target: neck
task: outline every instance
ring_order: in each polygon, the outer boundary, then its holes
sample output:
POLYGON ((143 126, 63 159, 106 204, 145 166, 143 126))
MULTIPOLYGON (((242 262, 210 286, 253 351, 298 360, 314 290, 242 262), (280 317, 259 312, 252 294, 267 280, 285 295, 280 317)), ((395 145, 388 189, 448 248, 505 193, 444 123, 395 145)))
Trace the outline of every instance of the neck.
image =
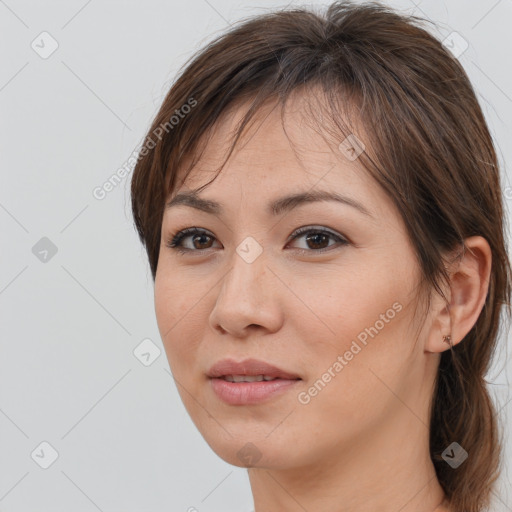
POLYGON ((302 511, 313 512, 329 510, 335 512, 397 512, 441 512, 444 493, 439 483, 429 454, 428 429, 408 408, 404 407, 389 416, 389 420, 370 433, 364 433, 356 440, 351 440, 350 444, 333 447, 328 454, 317 454, 301 467, 253 468, 248 470, 255 508, 255 512, 272 512, 276 510, 283 512, 302 511))

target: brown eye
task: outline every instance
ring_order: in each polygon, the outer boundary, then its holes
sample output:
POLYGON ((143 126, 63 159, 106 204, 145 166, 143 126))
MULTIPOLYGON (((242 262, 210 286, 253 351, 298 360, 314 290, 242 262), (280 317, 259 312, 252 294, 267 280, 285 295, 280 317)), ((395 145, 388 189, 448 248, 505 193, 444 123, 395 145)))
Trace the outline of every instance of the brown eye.
POLYGON ((292 240, 303 238, 305 241, 306 246, 298 249, 303 253, 322 252, 329 250, 334 245, 345 245, 349 243, 344 237, 333 232, 324 229, 308 227, 298 229, 292 236, 292 240), (335 243, 328 243, 331 239, 335 243))
POLYGON ((204 250, 211 248, 211 244, 215 237, 204 230, 196 228, 188 228, 177 233, 171 240, 166 243, 167 247, 171 248, 183 253, 188 252, 192 252, 204 250), (188 244, 184 244, 183 241, 191 240, 188 244))
MULTIPOLYGON (((322 228, 306 227, 297 230, 292 236, 292 241, 303 238, 306 244, 305 248, 297 248, 303 253, 319 253, 331 250, 335 246, 343 246, 349 243, 345 238, 338 234, 322 228)), ((175 234, 173 238, 166 243, 167 247, 171 248, 182 253, 187 253, 200 252, 212 248, 212 243, 216 240, 214 236, 205 230, 197 228, 187 228, 175 234)))
POLYGON ((321 249, 327 247, 329 242, 330 235, 323 233, 313 233, 315 234, 310 234, 306 236, 306 241, 309 245, 310 248, 315 249, 321 249))
POLYGON ((192 243, 196 249, 199 249, 197 250, 208 248, 208 247, 204 246, 208 244, 208 239, 212 239, 211 238, 210 236, 203 233, 200 234, 196 234, 191 237, 192 243))

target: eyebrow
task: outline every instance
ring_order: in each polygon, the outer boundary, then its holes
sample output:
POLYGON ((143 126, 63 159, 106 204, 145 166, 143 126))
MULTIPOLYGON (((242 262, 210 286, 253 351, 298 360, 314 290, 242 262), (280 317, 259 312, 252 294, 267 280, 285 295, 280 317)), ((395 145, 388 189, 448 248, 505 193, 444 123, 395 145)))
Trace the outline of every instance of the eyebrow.
MULTIPOLYGON (((300 192, 279 198, 268 204, 267 212, 271 215, 276 216, 289 211, 297 207, 308 203, 326 201, 335 201, 352 207, 356 209, 367 216, 372 217, 371 213, 362 204, 351 198, 334 192, 317 190, 317 191, 300 192)), ((179 205, 184 205, 211 214, 219 216, 223 213, 222 205, 216 201, 200 198, 196 192, 186 192, 178 194, 166 204, 166 210, 179 205)))

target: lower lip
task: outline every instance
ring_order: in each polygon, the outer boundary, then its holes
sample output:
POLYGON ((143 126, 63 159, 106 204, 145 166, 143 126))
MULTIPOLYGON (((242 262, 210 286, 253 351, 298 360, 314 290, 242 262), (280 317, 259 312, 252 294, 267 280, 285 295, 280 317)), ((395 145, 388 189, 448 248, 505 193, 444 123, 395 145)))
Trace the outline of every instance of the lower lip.
POLYGON ((213 390, 219 398, 228 404, 233 405, 246 405, 259 403, 275 397, 292 388, 299 380, 276 379, 271 381, 241 382, 230 382, 220 378, 211 378, 210 380, 213 390))

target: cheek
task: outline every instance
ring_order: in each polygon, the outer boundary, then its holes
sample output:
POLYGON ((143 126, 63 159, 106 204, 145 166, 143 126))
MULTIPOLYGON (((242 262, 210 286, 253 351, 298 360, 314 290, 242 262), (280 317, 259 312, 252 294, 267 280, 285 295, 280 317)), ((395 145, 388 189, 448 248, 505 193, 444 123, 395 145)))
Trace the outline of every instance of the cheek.
POLYGON ((325 346, 326 350, 342 351, 349 348, 351 341, 358 337, 363 342, 369 335, 368 330, 375 335, 375 326, 379 334, 389 332, 391 328, 404 314, 405 306, 409 302, 408 291, 411 287, 411 282, 406 275, 406 269, 402 269, 402 276, 397 275, 397 270, 388 268, 381 262, 361 261, 357 264, 348 264, 334 268, 332 266, 315 269, 315 272, 299 273, 294 277, 292 287, 295 294, 302 304, 292 303, 293 311, 289 310, 287 314, 301 325, 301 331, 308 333, 304 341, 315 340, 315 353, 321 347, 325 346))
POLYGON ((382 408, 391 395, 379 378, 393 389, 400 380, 407 362, 409 341, 407 335, 413 308, 409 307, 411 283, 404 268, 402 277, 375 265, 364 265, 369 270, 362 273, 346 272, 340 269, 336 274, 336 281, 332 279, 332 269, 329 275, 316 275, 314 280, 302 278, 296 281, 313 313, 295 314, 296 318, 301 318, 298 328, 308 355, 305 359, 309 361, 306 388, 313 409, 317 408, 318 415, 314 414, 310 418, 325 418, 322 411, 327 415, 339 415, 339 421, 344 424, 348 416, 355 421, 367 421, 382 408))
MULTIPOLYGON (((329 446, 338 439, 353 439, 364 432, 376 428, 385 416, 401 404, 391 390, 403 390, 408 363, 406 350, 402 348, 407 320, 403 309, 382 327, 380 323, 376 323, 374 314, 366 314, 363 322, 362 316, 346 321, 340 321, 336 342, 329 341, 317 346, 310 356, 310 368, 300 396, 295 397, 298 409, 296 417, 311 431, 321 430, 325 437, 324 442, 329 446), (367 325, 366 330, 360 327, 362 323, 367 325)), ((374 311, 380 313, 380 308, 374 306, 374 311)))
POLYGON ((191 370, 195 359, 194 355, 201 340, 203 320, 199 321, 198 317, 202 305, 192 287, 183 282, 179 278, 175 279, 166 274, 167 278, 163 279, 157 275, 155 279, 155 313, 160 334, 167 356, 172 371, 183 374, 187 373, 192 374, 191 370))

